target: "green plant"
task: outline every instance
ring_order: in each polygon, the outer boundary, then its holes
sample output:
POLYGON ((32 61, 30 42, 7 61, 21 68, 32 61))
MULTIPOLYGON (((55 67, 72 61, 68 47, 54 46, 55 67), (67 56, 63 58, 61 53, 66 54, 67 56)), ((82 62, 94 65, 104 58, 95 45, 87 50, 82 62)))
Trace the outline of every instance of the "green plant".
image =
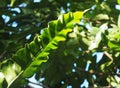
POLYGON ((86 79, 88 83, 88 87, 92 86, 93 87, 105 86, 109 87, 119 87, 120 81, 119 74, 120 64, 119 66, 120 48, 120 16, 118 12, 113 6, 118 1, 119 5, 119 0, 114 1, 106 0, 107 1, 102 0, 88 1, 90 0, 82 1, 77 1, 73 2, 68 0, 69 1, 55 1, 49 0, 48 2, 42 0, 38 3, 34 3, 33 1, 25 1, 24 3, 27 7, 19 7, 22 1, 10 0, 12 1, 5 1, 0 5, 0 9, 4 7, 5 11, 1 9, 0 18, 0 34, 1 32, 0 39, 0 43, 1 47, 0 52, 0 88, 19 88, 28 87, 29 83, 33 83, 29 80, 30 77, 35 76, 35 78, 39 83, 35 85, 42 86, 46 88, 66 88, 67 86, 71 86, 74 88, 80 88, 86 79), (52 9, 59 10, 60 4, 61 2, 63 5, 64 11, 69 13, 67 13, 59 16, 57 20, 50 21, 52 19, 56 19, 57 15, 60 12, 53 13, 52 9), (3 19, 6 13, 10 18, 9 22, 4 23, 5 19, 3 19), (20 12, 11 9, 15 7, 18 7, 20 12), (84 10, 90 8, 87 12, 85 11, 77 11, 75 10, 84 10), (31 35, 30 39, 25 39, 27 35, 31 35), (100 59, 99 53, 103 53, 100 59), (76 12, 69 12, 69 8, 72 11, 76 12), (18 25, 15 27, 12 25, 14 24, 18 25), (39 82, 43 77, 44 80, 39 82), (41 8, 41 9, 35 7, 37 6, 41 8), (86 4, 90 4, 85 7, 86 4), (115 12, 117 14, 111 14, 115 12), (46 25, 48 21, 48 26, 46 25), (40 31, 40 33, 37 32, 40 31))

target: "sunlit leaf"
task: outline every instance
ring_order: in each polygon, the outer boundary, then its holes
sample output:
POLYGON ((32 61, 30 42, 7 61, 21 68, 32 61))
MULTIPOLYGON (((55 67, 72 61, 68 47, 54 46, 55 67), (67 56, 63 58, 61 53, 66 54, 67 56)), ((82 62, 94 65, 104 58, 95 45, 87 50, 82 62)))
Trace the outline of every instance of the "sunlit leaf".
POLYGON ((11 0, 10 6, 13 6, 16 0, 11 0))
POLYGON ((48 27, 49 28, 45 28, 39 38, 35 38, 30 44, 26 45, 26 47, 19 50, 13 57, 14 60, 24 69, 26 70, 24 72, 23 75, 24 78, 29 77, 31 77, 36 71, 40 65, 42 63, 47 61, 49 59, 47 58, 51 51, 57 49, 58 47, 58 43, 66 40, 66 37, 68 33, 72 31, 71 27, 69 27, 66 25, 70 22, 71 22, 71 26, 73 26, 72 28, 74 27, 73 23, 79 23, 81 18, 82 18, 83 13, 82 12, 78 12, 73 15, 73 13, 68 13, 64 15, 61 15, 58 19, 58 20, 53 21, 49 22, 48 27), (32 50, 33 47, 37 50, 33 52, 32 50), (22 63, 21 61, 22 59, 22 63), (41 49, 42 48, 44 49, 41 49))
POLYGON ((119 43, 110 42, 109 40, 108 45, 109 47, 116 50, 120 50, 120 46, 119 43))
POLYGON ((118 4, 120 4, 120 0, 117 0, 118 4))
POLYGON ((73 13, 75 21, 76 20, 80 20, 82 17, 84 13, 85 12, 79 11, 75 11, 77 12, 73 13))
POLYGON ((21 70, 20 66, 16 64, 16 63, 11 60, 7 60, 1 63, 1 72, 3 73, 0 73, 2 78, 1 77, 1 81, 3 81, 2 85, 4 83, 6 83, 6 87, 8 83, 8 86, 11 82, 12 81, 16 78, 16 77, 21 71, 21 70))
MULTIPOLYGON (((118 26, 120 29, 120 14, 118 17, 118 26)), ((119 0, 119 1, 120 1, 120 0, 119 0)))
POLYGON ((91 50, 97 48, 98 48, 100 41, 101 43, 102 37, 102 32, 100 31, 96 34, 95 39, 91 40, 89 48, 91 50))
POLYGON ((7 86, 7 82, 6 82, 4 74, 1 72, 0 73, 0 88, 6 88, 7 86))
POLYGON ((95 16, 94 19, 95 20, 109 20, 109 16, 106 14, 99 14, 95 16))

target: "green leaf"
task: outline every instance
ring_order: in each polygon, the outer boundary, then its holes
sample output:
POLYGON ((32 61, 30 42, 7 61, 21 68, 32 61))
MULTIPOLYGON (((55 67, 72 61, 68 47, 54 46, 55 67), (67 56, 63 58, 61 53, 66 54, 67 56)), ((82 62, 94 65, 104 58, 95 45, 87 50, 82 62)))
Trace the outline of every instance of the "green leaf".
POLYGON ((7 87, 8 88, 23 88, 25 84, 26 85, 28 82, 25 80, 24 80, 22 76, 23 72, 22 70, 14 79, 14 80, 11 81, 7 87))
POLYGON ((108 39, 111 41, 115 41, 113 42, 119 43, 120 41, 120 28, 115 26, 115 27, 112 28, 107 31, 109 32, 108 39))
POLYGON ((111 64, 110 60, 109 62, 106 62, 100 66, 100 67, 102 71, 102 72, 106 72, 111 64))
POLYGON ((63 17, 63 23, 66 24, 72 20, 73 19, 73 15, 70 11, 70 13, 68 13, 64 15, 62 15, 63 17))
POLYGON ((95 16, 94 19, 95 20, 109 20, 109 16, 106 14, 99 14, 95 16))
POLYGON ((89 45, 89 50, 91 50, 97 48, 98 48, 100 41, 101 43, 102 37, 102 32, 100 31, 96 34, 95 39, 91 40, 90 47, 89 45))
POLYGON ((117 0, 118 4, 120 4, 120 0, 117 0))
POLYGON ((36 55, 41 49, 39 48, 41 47, 39 43, 40 43, 40 37, 37 35, 34 39, 30 44, 25 44, 27 45, 23 48, 19 49, 16 53, 17 54, 14 54, 12 58, 16 63, 20 65, 22 69, 26 69, 27 66, 31 63, 33 59, 36 55))
POLYGON ((83 12, 77 12, 73 13, 71 12, 60 16, 58 19, 59 20, 55 20, 48 23, 48 27, 44 29, 43 30, 42 34, 41 35, 36 37, 31 43, 26 45, 25 48, 23 48, 17 51, 17 53, 13 55, 13 60, 17 62, 22 68, 24 70, 23 77, 26 78, 31 77, 36 72, 38 68, 41 64, 42 63, 47 61, 48 59, 48 55, 49 57, 50 52, 58 48, 59 41, 60 42, 65 41, 66 39, 67 34, 73 30, 74 25, 72 24, 77 23, 79 23, 81 18, 82 18, 83 12), (68 23, 71 23, 70 27, 66 25, 70 24, 68 23))
MULTIPOLYGON (((118 26, 120 29, 120 15, 119 13, 118 20, 118 26)), ((120 0, 119 0, 119 1, 120 1, 120 0)))
POLYGON ((6 88, 7 86, 7 82, 6 82, 4 74, 1 72, 0 73, 0 88, 6 88))
POLYGON ((120 50, 120 44, 118 43, 114 43, 116 42, 109 41, 108 44, 109 47, 116 50, 120 50))
POLYGON ((4 62, 1 64, 1 68, 7 82, 10 83, 10 81, 12 81, 15 76, 16 78, 16 76, 21 70, 21 69, 18 65, 13 62, 14 61, 9 60, 9 61, 4 62))
POLYGON ((16 0, 11 0, 10 6, 13 6, 16 0))
MULTIPOLYGON (((0 83, 1 82, 3 81, 2 85, 3 83, 7 83, 5 84, 3 85, 7 86, 7 84, 9 85, 16 77, 19 73, 20 71, 21 73, 21 67, 17 64, 11 60, 6 60, 2 62, 0 66, 1 68, 0 76, 1 74, 0 78, 1 77, 0 83)), ((5 88, 6 88, 6 87, 5 86, 5 88)))
POLYGON ((80 20, 82 17, 84 13, 85 12, 77 11, 74 13, 73 13, 75 21, 76 20, 80 20))
POLYGON ((91 27, 91 29, 87 31, 89 31, 91 35, 92 36, 96 36, 96 34, 101 30, 97 27, 91 27))
POLYGON ((67 39, 65 37, 67 33, 73 31, 70 29, 65 29, 61 31, 53 38, 53 40, 52 41, 47 44, 47 45, 43 50, 35 59, 24 72, 23 77, 26 77, 24 78, 29 77, 30 77, 34 74, 37 69, 38 66, 39 68, 39 66, 42 62, 46 62, 48 60, 46 59, 48 55, 49 55, 51 50, 57 49, 57 46, 60 41, 64 41, 67 39))
POLYGON ((74 20, 71 21, 67 23, 66 27, 74 28, 73 27, 74 24, 79 24, 80 20, 81 19, 83 14, 84 14, 84 12, 78 11, 74 13, 73 14, 74 20))
POLYGON ((89 50, 93 50, 92 49, 98 48, 101 41, 104 40, 104 34, 107 27, 107 23, 104 23, 104 24, 99 27, 101 28, 92 27, 94 28, 90 30, 91 38, 91 42, 89 48, 89 50))
MULTIPOLYGON (((12 56, 12 60, 10 60, 2 62, 1 67, 1 81, 0 79, 1 84, 0 86, 4 86, 2 84, 6 81, 7 84, 8 82, 8 87, 13 88, 18 87, 18 85, 16 86, 15 84, 20 84, 21 86, 21 80, 22 82, 24 78, 27 78, 32 76, 36 73, 38 68, 40 67, 41 63, 46 62, 48 59, 49 55, 53 50, 57 49, 60 42, 64 42, 66 40, 67 34, 73 30, 74 26, 73 24, 75 23, 79 23, 81 18, 82 18, 83 12, 77 12, 73 13, 71 12, 60 16, 58 19, 59 20, 55 20, 48 23, 48 27, 44 29, 41 35, 37 35, 31 43, 24 45, 26 46, 20 49, 12 56), (71 26, 66 26, 69 24, 71 26)), ((24 81, 23 83, 25 83, 24 81)))

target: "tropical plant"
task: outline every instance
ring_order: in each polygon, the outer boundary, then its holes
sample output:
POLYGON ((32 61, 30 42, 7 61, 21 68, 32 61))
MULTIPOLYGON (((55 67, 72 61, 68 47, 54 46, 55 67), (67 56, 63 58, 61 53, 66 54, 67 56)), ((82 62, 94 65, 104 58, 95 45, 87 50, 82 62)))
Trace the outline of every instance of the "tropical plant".
POLYGON ((119 61, 120 57, 120 17, 119 12, 117 8, 112 8, 118 4, 116 3, 120 4, 120 0, 105 0, 107 1, 101 0, 95 0, 91 1, 87 0, 85 1, 81 0, 81 1, 76 0, 74 1, 68 0, 64 1, 60 0, 40 0, 38 3, 32 0, 28 1, 29 0, 23 1, 12 0, 10 1, 1 1, 2 3, 0 6, 1 11, 0 14, 0 43, 1 47, 0 52, 0 60, 1 58, 0 67, 0 88, 27 88, 31 86, 28 84, 33 84, 41 86, 45 88, 66 88, 69 86, 74 88, 85 87, 97 87, 101 86, 114 87, 119 87, 120 85, 119 71, 120 67, 119 61), (38 83, 30 82, 29 78, 34 76, 38 83), (60 11, 67 13, 65 14, 61 14, 60 16, 60 11), (88 6, 85 7, 86 3, 88 6), (57 20, 58 14, 59 16, 57 20))

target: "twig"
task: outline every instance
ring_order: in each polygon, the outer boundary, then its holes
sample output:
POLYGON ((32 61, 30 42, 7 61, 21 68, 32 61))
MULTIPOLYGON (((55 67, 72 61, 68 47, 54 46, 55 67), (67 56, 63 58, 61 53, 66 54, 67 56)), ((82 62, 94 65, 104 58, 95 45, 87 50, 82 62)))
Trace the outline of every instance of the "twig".
POLYGON ((111 64, 113 62, 113 58, 112 57, 109 53, 105 51, 104 54, 111 60, 111 64))
POLYGON ((86 71, 85 69, 79 68, 78 69, 79 71, 87 73, 92 75, 95 74, 101 76, 105 74, 101 72, 96 72, 92 70, 86 71))
POLYGON ((36 85, 41 86, 45 88, 50 88, 45 85, 38 83, 33 82, 28 80, 29 82, 30 83, 36 85))
POLYGON ((6 50, 0 55, 0 59, 2 59, 4 55, 7 51, 6 50))
POLYGON ((92 75, 95 75, 93 74, 97 75, 102 76, 106 74, 107 75, 111 75, 111 76, 115 75, 120 76, 120 73, 110 73, 112 72, 109 73, 97 72, 93 70, 86 71, 85 69, 78 67, 77 69, 82 72, 92 75))

